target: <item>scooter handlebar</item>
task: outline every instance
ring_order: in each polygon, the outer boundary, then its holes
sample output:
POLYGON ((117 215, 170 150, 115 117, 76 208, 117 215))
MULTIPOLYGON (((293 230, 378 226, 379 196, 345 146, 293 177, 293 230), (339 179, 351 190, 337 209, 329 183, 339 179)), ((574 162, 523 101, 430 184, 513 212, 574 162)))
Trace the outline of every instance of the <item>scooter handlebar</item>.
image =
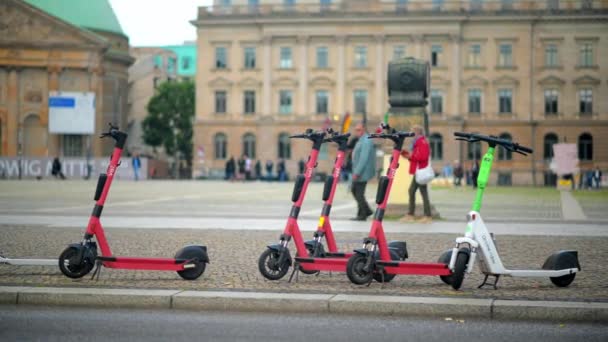
POLYGON ((483 141, 489 143, 489 144, 500 145, 506 149, 511 151, 525 155, 528 153, 533 153, 533 149, 528 147, 522 146, 515 142, 509 141, 511 140, 502 139, 492 136, 483 135, 474 133, 454 132, 455 139, 470 142, 474 142, 483 141))

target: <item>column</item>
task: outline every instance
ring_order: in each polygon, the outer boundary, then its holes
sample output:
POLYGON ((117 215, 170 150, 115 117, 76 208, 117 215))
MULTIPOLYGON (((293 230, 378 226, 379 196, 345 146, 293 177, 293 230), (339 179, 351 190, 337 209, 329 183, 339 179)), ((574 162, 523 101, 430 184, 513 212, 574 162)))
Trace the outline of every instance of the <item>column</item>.
POLYGON ((7 107, 8 111, 7 114, 6 131, 8 144, 6 154, 8 156, 17 156, 18 152, 20 128, 19 121, 19 91, 18 74, 19 70, 16 68, 9 68, 8 78, 7 107))
POLYGON ((336 39, 338 50, 338 61, 336 66, 337 72, 337 78, 336 87, 337 91, 336 102, 337 114, 341 116, 346 112, 345 103, 345 73, 346 63, 345 52, 346 36, 337 36, 336 39))
POLYGON ((454 35, 450 37, 452 42, 451 84, 451 101, 452 107, 451 109, 452 115, 459 115, 461 110, 460 107, 460 94, 459 94, 461 74, 461 37, 458 35, 454 35))
MULTIPOLYGON (((98 65, 90 68, 88 70, 90 76, 89 81, 89 90, 95 94, 95 132, 102 131, 106 126, 108 124, 103 122, 103 95, 102 91, 103 85, 102 77, 103 73, 101 66, 98 65)), ((92 139, 89 144, 93 156, 100 156, 102 153, 102 145, 98 141, 94 139, 95 135, 94 135, 88 139, 92 139)), ((141 127, 137 130, 141 132, 141 127)))
POLYGON ((424 59, 423 56, 423 50, 424 38, 420 35, 416 35, 418 36, 414 36, 413 39, 412 39, 415 45, 415 53, 414 57, 420 59, 424 59))
MULTIPOLYGON (((48 91, 45 97, 49 96, 48 92, 60 90, 59 83, 59 75, 62 69, 60 66, 52 65, 47 67, 48 81, 48 91)), ((49 133, 47 141, 47 156, 55 156, 59 154, 60 146, 59 139, 59 135, 49 133)), ((49 119, 49 113, 48 106, 43 110, 43 114, 41 120, 44 124, 48 125, 49 119)))
POLYGON ((298 36, 298 42, 301 56, 300 60, 299 77, 299 113, 304 116, 308 114, 307 106, 308 102, 308 53, 307 48, 309 37, 307 36, 298 36))
POLYGON ((375 111, 374 115, 379 116, 382 120, 383 110, 385 106, 385 92, 386 86, 384 83, 384 75, 386 75, 385 66, 386 64, 384 60, 384 47, 385 35, 375 35, 376 47, 376 64, 375 69, 376 73, 375 78, 375 87, 374 96, 375 100, 374 111, 375 111))
POLYGON ((272 56, 271 50, 272 46, 272 37, 267 36, 262 39, 263 51, 263 92, 263 111, 262 115, 272 115, 271 102, 271 74, 272 76, 271 70, 272 66, 271 62, 272 56))

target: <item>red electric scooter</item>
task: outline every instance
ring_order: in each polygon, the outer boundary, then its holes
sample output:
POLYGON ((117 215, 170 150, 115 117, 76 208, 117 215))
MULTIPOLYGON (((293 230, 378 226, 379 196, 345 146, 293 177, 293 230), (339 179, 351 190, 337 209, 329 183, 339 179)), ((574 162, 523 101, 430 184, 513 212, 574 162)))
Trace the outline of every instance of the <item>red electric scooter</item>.
MULTIPOLYGON (((338 146, 337 156, 335 161, 332 175, 326 181, 323 193, 323 199, 324 203, 318 225, 317 230, 314 234, 314 239, 305 242, 306 248, 310 251, 308 257, 295 257, 296 265, 290 278, 290 282, 298 270, 308 274, 324 271, 346 272, 346 263, 353 253, 348 253, 338 252, 335 238, 332 229, 330 219, 330 214, 336 189, 340 179, 340 175, 348 147, 348 139, 350 134, 340 134, 331 130, 328 131, 329 137, 324 140, 327 142, 335 142, 338 146), (328 252, 325 252, 322 240, 326 239, 328 252)), ((389 246, 393 259, 397 260, 399 259, 404 260, 407 256, 407 251, 405 242, 395 241, 390 241, 389 246)), ((385 281, 390 281, 389 277, 385 277, 385 281)))
MULTIPOLYGON (((298 216, 305 197, 307 189, 312 177, 313 171, 317 164, 318 157, 321 146, 325 141, 326 131, 314 131, 310 128, 303 134, 290 136, 290 138, 309 139, 313 144, 312 149, 306 164, 305 173, 297 176, 292 195, 292 200, 293 204, 283 233, 280 237, 279 243, 267 246, 267 248, 260 256, 258 262, 258 267, 261 274, 266 278, 270 280, 278 280, 285 276, 292 264, 292 259, 288 247, 289 243, 293 236, 296 247, 297 255, 313 255, 314 249, 307 249, 297 222, 298 216)), ((318 271, 309 271, 302 269, 304 273, 315 273, 318 271)))
POLYGON ((443 280, 448 282, 452 273, 446 263, 417 263, 394 260, 386 241, 382 223, 391 188, 399 163, 399 158, 405 139, 415 135, 410 132, 397 132, 388 125, 382 124, 382 128, 386 133, 371 134, 368 138, 390 139, 394 144, 391 162, 386 176, 380 178, 376 199, 377 207, 371 229, 368 237, 364 239, 363 249, 356 249, 348 261, 346 268, 347 275, 351 282, 358 285, 370 284, 373 278, 380 277, 380 282, 385 282, 387 277, 391 279, 398 274, 440 276, 443 280))
POLYGON ((80 278, 88 274, 96 264, 98 266, 92 277, 98 276, 102 266, 119 269, 145 270, 176 271, 183 279, 190 280, 196 279, 202 275, 209 260, 206 246, 198 245, 192 245, 186 246, 177 252, 175 258, 146 258, 113 256, 105 236, 105 233, 100 221, 100 217, 114 176, 120 163, 120 157, 128 135, 110 124, 109 132, 101 134, 101 138, 110 137, 115 140, 114 150, 106 174, 101 174, 98 181, 94 198, 96 202, 82 242, 69 245, 61 254, 59 258, 59 268, 64 275, 70 278, 80 278), (92 241, 93 236, 97 238, 101 252, 101 256, 98 255, 96 242, 92 241))

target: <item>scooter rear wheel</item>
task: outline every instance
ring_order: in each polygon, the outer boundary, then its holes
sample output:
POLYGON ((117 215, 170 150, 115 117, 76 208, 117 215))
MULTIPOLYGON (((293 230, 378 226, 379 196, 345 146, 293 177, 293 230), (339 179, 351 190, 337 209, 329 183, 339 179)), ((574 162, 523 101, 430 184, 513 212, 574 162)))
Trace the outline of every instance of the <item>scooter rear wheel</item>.
MULTIPOLYGON (((378 282, 383 283, 381 282, 387 283, 392 281, 396 276, 396 274, 389 274, 384 271, 381 271, 384 273, 384 277, 382 274, 378 272, 374 272, 373 275, 373 279, 378 282)), ((399 261, 399 256, 396 251, 390 250, 391 260, 395 261, 399 261)))
POLYGON ((290 266, 290 262, 288 258, 283 261, 282 265, 279 265, 280 252, 272 249, 266 249, 260 256, 258 262, 258 267, 260 272, 266 279, 271 280, 278 280, 285 276, 288 271, 290 266))
POLYGON ((189 260, 198 259, 194 261, 195 267, 182 270, 176 272, 180 277, 186 280, 194 280, 200 277, 204 272, 206 268, 206 264, 204 260, 205 257, 200 250, 191 249, 185 248, 187 249, 183 249, 175 255, 175 259, 189 260))
POLYGON ((368 284, 371 280, 373 276, 373 271, 365 271, 364 268, 367 262, 367 256, 357 253, 349 258, 346 269, 349 280, 353 283, 357 285, 361 285, 368 284))
POLYGON ((59 267, 61 272, 66 276, 70 278, 75 279, 81 278, 88 274, 92 270, 94 266, 94 260, 90 260, 89 258, 85 257, 82 261, 78 260, 78 250, 73 247, 68 247, 59 255, 59 267))
MULTIPOLYGON (((317 255, 315 256, 315 252, 314 248, 307 248, 308 253, 308 257, 317 257, 323 256, 325 253, 324 248, 322 244, 321 244, 316 248, 318 248, 317 255)), ((299 271, 305 274, 306 274, 310 275, 319 273, 319 271, 315 270, 306 270, 301 266, 300 265, 299 271)))
MULTIPOLYGON (((451 258, 452 254, 452 250, 450 249, 441 254, 441 255, 438 260, 438 263, 442 263, 448 265, 449 265, 451 258)), ((452 280, 452 276, 448 276, 440 276, 440 278, 445 284, 450 285, 451 285, 452 280)))
POLYGON ((566 287, 570 285, 574 280, 576 275, 576 273, 571 273, 573 274, 570 274, 558 277, 551 277, 550 279, 553 284, 559 287, 566 287))

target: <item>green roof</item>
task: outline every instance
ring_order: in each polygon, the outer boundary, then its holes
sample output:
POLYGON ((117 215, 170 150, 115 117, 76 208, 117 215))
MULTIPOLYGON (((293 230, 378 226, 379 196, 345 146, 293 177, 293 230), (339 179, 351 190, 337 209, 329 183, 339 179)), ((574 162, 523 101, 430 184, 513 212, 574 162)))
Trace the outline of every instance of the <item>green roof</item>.
POLYGON ((177 75, 182 76, 194 76, 196 73, 196 55, 197 57, 196 45, 192 44, 185 44, 183 45, 178 45, 164 46, 161 48, 169 50, 175 53, 177 57, 177 75))
POLYGON ((126 36, 123 31, 117 18, 108 0, 25 0, 27 3, 40 9, 73 25, 84 28, 109 32, 126 36))

